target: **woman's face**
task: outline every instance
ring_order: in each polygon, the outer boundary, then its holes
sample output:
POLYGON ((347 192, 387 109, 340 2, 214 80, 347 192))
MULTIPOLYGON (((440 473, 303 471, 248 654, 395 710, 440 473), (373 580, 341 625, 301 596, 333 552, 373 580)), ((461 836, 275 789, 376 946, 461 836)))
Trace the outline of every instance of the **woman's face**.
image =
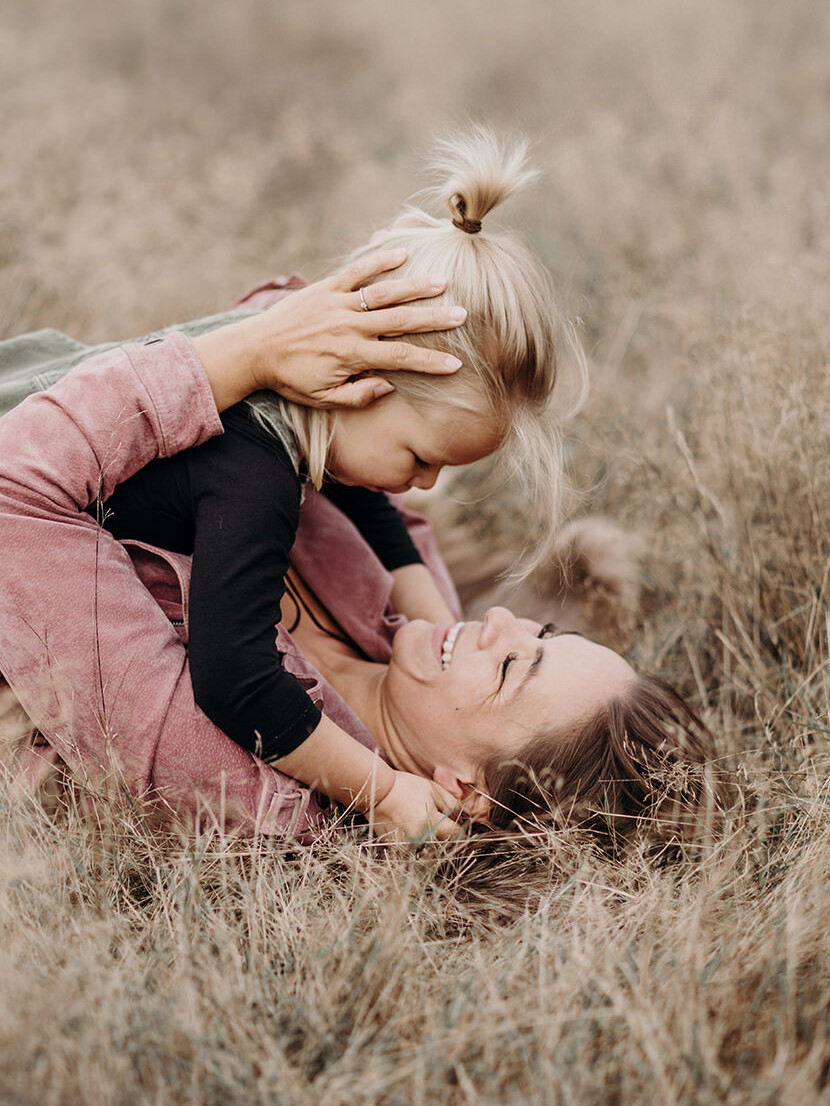
POLYGON ((417 407, 393 393, 364 409, 345 409, 338 412, 327 467, 338 480, 349 485, 361 485, 371 489, 402 493, 412 487, 431 488, 443 466, 468 464, 492 453, 500 443, 500 430, 493 419, 453 405, 436 403, 427 407, 417 407))
POLYGON ((503 752, 506 757, 518 755, 532 736, 543 728, 566 731, 570 725, 590 718, 603 703, 623 692, 635 674, 626 661, 613 651, 575 634, 545 630, 539 623, 518 618, 502 607, 488 610, 483 622, 460 622, 458 630, 421 621, 410 622, 396 634, 384 689, 388 716, 417 770, 447 786, 448 772, 456 779, 483 787, 482 766, 493 753, 503 752))

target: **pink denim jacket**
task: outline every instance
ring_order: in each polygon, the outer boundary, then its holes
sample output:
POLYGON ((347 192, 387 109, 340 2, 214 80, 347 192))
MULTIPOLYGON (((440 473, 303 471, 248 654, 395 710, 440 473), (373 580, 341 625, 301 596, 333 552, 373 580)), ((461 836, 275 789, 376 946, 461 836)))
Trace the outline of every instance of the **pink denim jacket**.
MULTIPOLYGON (((198 445, 222 430, 203 368, 189 339, 176 332, 160 341, 113 348, 79 365, 47 392, 31 396, 0 420, 0 670, 51 748, 67 763, 75 778, 96 788, 113 775, 133 794, 190 823, 210 817, 232 833, 290 833, 303 842, 314 839, 325 817, 313 792, 259 761, 216 728, 194 703, 186 650, 189 558, 137 543, 118 543, 85 511, 150 460, 198 445)), ((388 608, 392 580, 350 522, 325 499, 313 493, 306 497, 292 559, 301 575, 359 647, 371 660, 388 661, 393 634, 403 619, 388 608)), ((274 636, 285 667, 297 676, 324 712, 369 748, 377 747, 363 724, 307 660, 281 625, 274 636)), ((426 523, 410 515, 413 536, 452 606, 459 607, 426 523)))

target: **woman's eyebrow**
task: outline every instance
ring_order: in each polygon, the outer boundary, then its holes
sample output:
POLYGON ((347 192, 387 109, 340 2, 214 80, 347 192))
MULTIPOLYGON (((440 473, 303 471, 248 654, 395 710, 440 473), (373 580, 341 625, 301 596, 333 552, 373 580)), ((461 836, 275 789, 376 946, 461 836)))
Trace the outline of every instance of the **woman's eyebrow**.
MULTIPOLYGON (((540 645, 537 649, 535 654, 516 691, 517 696, 521 692, 528 681, 538 674, 544 654, 544 648, 540 645)), ((558 632, 551 636, 558 637, 568 635, 574 635, 584 638, 583 634, 575 630, 567 630, 558 632)))
POLYGON ((527 682, 538 673, 544 654, 544 648, 540 645, 537 649, 535 654, 516 691, 517 696, 521 692, 527 682))

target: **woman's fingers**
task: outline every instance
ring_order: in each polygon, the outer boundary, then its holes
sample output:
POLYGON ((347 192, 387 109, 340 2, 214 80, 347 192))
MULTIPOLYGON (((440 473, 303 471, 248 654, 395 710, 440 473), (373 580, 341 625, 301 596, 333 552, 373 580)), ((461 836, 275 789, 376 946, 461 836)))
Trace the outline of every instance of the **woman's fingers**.
POLYGON ((367 341, 360 347, 356 361, 375 370, 401 370, 416 371, 437 374, 448 374, 457 371, 463 363, 454 356, 410 344, 405 342, 385 341, 367 341))
POLYGON ((326 396, 326 401, 318 404, 322 407, 332 408, 337 407, 362 408, 367 406, 382 396, 394 390, 394 385, 382 377, 366 376, 355 380, 347 381, 329 389, 326 396))
MULTIPOLYGON (((406 258, 405 250, 379 251, 351 264, 326 282, 331 290, 348 293, 348 324, 368 336, 379 338, 397 337, 412 333, 440 332, 456 328, 464 323, 468 314, 461 305, 412 305, 412 301, 430 298, 441 294, 447 284, 442 276, 405 277, 382 280, 370 285, 364 283, 377 275, 396 269, 406 258)), ((461 367, 461 360, 450 355, 400 342, 388 341, 367 341, 357 350, 349 350, 349 360, 358 370, 404 370, 440 374, 452 373, 461 367)), ((349 381, 327 395, 326 400, 336 405, 363 406, 388 390, 378 380, 365 379, 358 381, 349 381)))
POLYGON ((467 319, 467 311, 461 306, 447 306, 442 304, 430 306, 402 306, 370 311, 366 317, 366 326, 371 328, 370 333, 377 335, 402 335, 408 333, 441 331, 457 328, 467 319))
POLYGON ((399 267, 406 259, 406 251, 400 249, 377 252, 352 263, 329 279, 331 287, 337 291, 350 292, 355 290, 366 281, 379 274, 399 267))
POLYGON ((446 280, 441 276, 408 276, 381 281, 358 289, 354 294, 357 298, 357 305, 362 308, 360 297, 361 292, 369 310, 373 310, 411 301, 434 297, 441 294, 446 289, 446 280))
POLYGON ((364 286, 371 277, 399 266, 406 255, 401 250, 373 255, 352 264, 345 270, 330 279, 330 287, 338 291, 349 292, 352 310, 372 315, 373 333, 401 333, 454 328, 466 320, 466 311, 462 308, 443 305, 432 310, 432 314, 415 314, 416 309, 401 308, 398 322, 387 328, 382 309, 440 295, 446 289, 446 279, 440 275, 403 277, 390 279, 364 286), (382 321, 375 318, 382 315, 382 321))

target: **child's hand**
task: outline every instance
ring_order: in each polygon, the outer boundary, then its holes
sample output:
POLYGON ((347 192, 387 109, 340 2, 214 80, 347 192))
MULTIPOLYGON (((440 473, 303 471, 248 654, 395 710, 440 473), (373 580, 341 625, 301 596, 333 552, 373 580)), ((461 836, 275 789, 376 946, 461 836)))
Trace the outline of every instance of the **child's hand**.
POLYGON ((440 840, 455 837, 461 830, 451 815, 461 809, 459 801, 433 781, 406 772, 396 771, 392 788, 382 801, 375 805, 371 818, 374 830, 381 836, 393 837, 406 840, 415 840, 427 837, 440 840))

